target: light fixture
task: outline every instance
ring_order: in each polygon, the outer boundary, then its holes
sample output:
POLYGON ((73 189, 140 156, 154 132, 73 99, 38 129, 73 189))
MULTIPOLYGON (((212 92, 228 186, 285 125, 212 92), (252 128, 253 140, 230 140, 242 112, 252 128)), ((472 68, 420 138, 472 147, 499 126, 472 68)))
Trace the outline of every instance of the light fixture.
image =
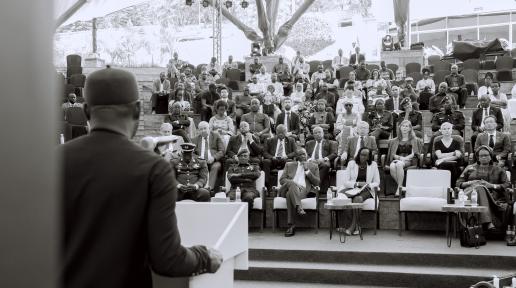
POLYGON ((193 0, 186 0, 186 3, 184 3, 188 6, 192 6, 193 2, 193 0))
POLYGON ((245 9, 249 6, 249 2, 245 0, 242 0, 241 5, 241 7, 245 9))
POLYGON ((210 4, 208 0, 203 0, 202 2, 202 6, 205 8, 209 7, 210 4))
POLYGON ((231 8, 233 5, 232 1, 230 0, 229 0, 225 2, 225 5, 227 9, 231 8))

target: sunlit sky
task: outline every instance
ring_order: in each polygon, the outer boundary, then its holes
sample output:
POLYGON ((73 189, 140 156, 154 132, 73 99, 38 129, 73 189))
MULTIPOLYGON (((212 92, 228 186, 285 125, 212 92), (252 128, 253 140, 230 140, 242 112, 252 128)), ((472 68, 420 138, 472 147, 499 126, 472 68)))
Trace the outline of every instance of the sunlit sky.
MULTIPOLYGON (((496 11, 511 10, 516 8, 516 0, 430 0, 411 0, 411 13, 410 17, 412 20, 428 18, 451 15, 488 12, 496 11)), ((99 17, 133 5, 149 1, 150 0, 89 0, 80 10, 64 23, 65 25, 80 20, 90 20, 95 17, 99 17)), ((392 1, 388 0, 373 0, 372 12, 378 20, 392 21, 393 17, 393 12, 392 1)), ((55 0, 55 18, 62 14, 69 7, 78 0, 55 0)), ((317 0, 320 1, 341 1, 339 0, 317 0)), ((288 0, 279 0, 283 2, 288 0)))

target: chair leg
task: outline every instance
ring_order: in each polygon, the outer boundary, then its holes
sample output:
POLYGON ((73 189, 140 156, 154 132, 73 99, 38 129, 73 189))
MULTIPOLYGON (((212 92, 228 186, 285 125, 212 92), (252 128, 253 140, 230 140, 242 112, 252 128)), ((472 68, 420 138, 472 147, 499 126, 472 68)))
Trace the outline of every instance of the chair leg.
POLYGON ((408 212, 405 212, 404 214, 405 218, 404 216, 405 220, 405 230, 408 231, 409 231, 408 218, 408 212))
POLYGON ((265 223, 265 212, 264 210, 260 210, 261 216, 261 223, 260 232, 263 233, 263 231, 265 223))
POLYGON ((399 236, 403 235, 402 234, 402 220, 403 212, 399 211, 399 236))
POLYGON ((276 216, 277 218, 276 212, 277 214, 276 210, 273 210, 273 223, 272 227, 273 229, 273 233, 275 232, 276 228, 276 216))
POLYGON ((375 219, 376 223, 375 224, 374 235, 378 234, 377 233, 377 230, 379 226, 379 214, 377 210, 375 212, 375 219))
POLYGON ((315 223, 316 229, 316 234, 318 234, 319 228, 319 211, 316 210, 315 213, 316 213, 316 217, 314 218, 316 218, 315 222, 317 223, 315 223))

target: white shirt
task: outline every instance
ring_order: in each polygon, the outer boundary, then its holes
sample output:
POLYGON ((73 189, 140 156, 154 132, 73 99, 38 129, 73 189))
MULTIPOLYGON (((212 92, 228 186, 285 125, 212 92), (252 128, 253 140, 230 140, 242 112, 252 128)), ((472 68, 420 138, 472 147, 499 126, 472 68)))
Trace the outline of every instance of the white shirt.
POLYGON ((482 116, 481 126, 483 129, 484 125, 484 120, 488 115, 489 117, 489 109, 490 111, 489 107, 487 108, 481 108, 483 109, 482 116))
MULTIPOLYGON (((353 96, 351 99, 353 103, 353 105, 352 112, 358 114, 360 118, 360 116, 365 110, 365 108, 362 101, 362 97, 360 96, 353 96)), ((336 114, 338 114, 345 113, 345 109, 344 104, 347 100, 345 98, 341 98, 337 101, 336 108, 336 114)))
POLYGON ((275 89, 274 94, 277 97, 282 97, 284 95, 283 84, 279 82, 272 83, 271 81, 271 85, 273 85, 275 89))
POLYGON ((393 103, 394 109, 395 111, 400 110, 399 103, 400 105, 400 101, 399 96, 397 97, 393 97, 392 100, 393 98, 393 103))
POLYGON ((304 168, 302 163, 300 162, 298 162, 298 164, 295 176, 293 180, 298 186, 305 187, 306 189, 306 184, 304 168))
POLYGON ((434 80, 429 78, 427 79, 422 79, 417 82, 416 86, 416 90, 420 92, 424 90, 426 88, 424 87, 429 87, 431 92, 433 93, 435 90, 435 82, 433 81, 434 80))
MULTIPOLYGON (((321 140, 319 144, 319 152, 318 159, 323 159, 322 155, 323 141, 325 140, 321 140)), ((315 160, 315 155, 316 157, 315 151, 316 153, 317 143, 318 143, 316 140, 316 143, 314 147, 314 150, 311 157, 312 160, 315 160)))
MULTIPOLYGON (((292 113, 289 111, 285 111, 285 115, 283 123, 284 123, 284 127, 286 128, 286 132, 289 132, 289 128, 288 117, 287 117, 289 113, 292 113)), ((291 118, 291 115, 290 116, 291 118)))
POLYGON ((335 70, 336 69, 349 64, 349 63, 348 59, 343 56, 336 55, 338 56, 335 56, 332 62, 332 66, 335 70))
POLYGON ((259 93, 264 93, 264 87, 263 83, 249 83, 248 85, 250 93, 254 94, 259 93))
POLYGON ((478 99, 485 95, 489 95, 489 96, 493 95, 493 91, 492 91, 491 87, 481 86, 478 90, 478 99))
POLYGON ((271 83, 271 75, 267 73, 263 74, 261 73, 256 74, 256 76, 259 84, 260 83, 265 84, 267 85, 271 83))
POLYGON ((208 159, 204 159, 207 160, 208 160, 212 158, 212 156, 209 147, 209 139, 207 136, 206 139, 203 137, 202 136, 201 153, 201 157, 204 157, 205 153, 206 148, 207 149, 208 159))
POLYGON ((286 157, 285 144, 285 140, 280 140, 278 139, 277 145, 275 150, 276 152, 274 156, 277 156, 278 155, 278 151, 279 152, 282 154, 279 156, 284 157, 286 157), (282 149, 283 147, 282 151, 279 151, 279 149, 281 143, 283 145, 282 149))
MULTIPOLYGON (((356 146, 354 157, 356 157, 360 148, 363 148, 360 145, 361 139, 359 138, 364 138, 364 136, 358 136, 358 140, 356 146)), ((365 138, 364 141, 365 143, 365 138)))

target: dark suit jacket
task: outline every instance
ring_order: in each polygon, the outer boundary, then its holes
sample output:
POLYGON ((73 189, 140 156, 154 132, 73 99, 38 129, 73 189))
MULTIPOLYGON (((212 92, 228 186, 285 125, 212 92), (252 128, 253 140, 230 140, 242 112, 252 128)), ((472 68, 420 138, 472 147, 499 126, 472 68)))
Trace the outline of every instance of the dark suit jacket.
MULTIPOLYGON (((294 112, 290 112, 289 122, 287 127, 289 132, 293 134, 299 134, 300 124, 300 118, 298 114, 294 112)), ((276 120, 276 126, 281 124, 286 125, 284 122, 285 118, 285 113, 283 110, 278 116, 276 120)))
MULTIPOLYGON (((478 131, 478 130, 481 125, 482 120, 483 108, 478 108, 473 112, 472 117, 472 122, 471 127, 473 131, 478 131)), ((497 108, 493 107, 489 107, 489 115, 493 115, 496 117, 497 129, 499 132, 503 127, 504 125, 503 120, 503 116, 501 110, 497 108)))
MULTIPOLYGON (((353 65, 355 65, 356 61, 356 57, 357 57, 356 53, 355 53, 351 55, 350 58, 349 62, 350 66, 353 65)), ((359 61, 358 61, 360 64, 360 61, 365 61, 365 57, 363 53, 362 55, 360 52, 359 57, 359 61)))
MULTIPOLYGON (((508 154, 511 152, 511 143, 510 139, 508 135, 497 131, 495 138, 495 145, 493 151, 495 155, 500 155, 502 159, 507 159, 508 154)), ((489 133, 483 132, 477 135, 475 145, 475 149, 483 145, 489 146, 489 133)))
POLYGON ((385 110, 390 111, 398 110, 402 110, 401 107, 402 98, 401 97, 397 98, 399 99, 398 103, 399 107, 394 107, 394 102, 392 97, 390 97, 386 100, 385 101, 385 110))
MULTIPOLYGON (((345 151, 348 155, 348 159, 350 159, 354 157, 356 150, 357 143, 359 140, 359 136, 354 136, 352 137, 348 137, 345 141, 341 141, 341 143, 339 143, 338 155, 341 156, 345 151)), ((365 147, 366 147, 370 148, 373 152, 373 154, 378 152, 378 151, 375 138, 372 136, 366 136, 364 137, 364 141, 365 147)))
MULTIPOLYGON (((310 173, 307 175, 305 175, 305 187, 307 193, 315 191, 315 187, 320 185, 320 181, 319 170, 318 165, 312 162, 308 162, 308 166, 310 173)), ((285 195, 287 186, 283 184, 285 184, 287 180, 293 180, 295 177, 297 171, 298 163, 297 161, 293 162, 287 162, 283 171, 283 173, 279 181, 281 186, 279 190, 279 195, 285 195)))
POLYGON ((62 287, 72 288, 87 287, 108 287, 112 288, 141 287, 152 288, 151 269, 159 274, 170 276, 188 276, 209 268, 209 259, 206 248, 200 246, 189 248, 181 246, 179 232, 176 225, 175 204, 177 196, 176 184, 170 164, 157 155, 140 147, 121 134, 105 130, 93 130, 91 134, 76 139, 61 145, 58 152, 62 157, 63 178, 62 217, 61 275, 62 287))
MULTIPOLYGON (((217 161, 219 161, 223 158, 225 153, 224 148, 224 144, 219 134, 212 131, 210 131, 208 138, 210 152, 212 157, 217 161)), ((192 141, 196 146, 194 153, 198 155, 199 157, 203 157, 205 155, 201 155, 202 143, 202 137, 203 136, 199 135, 192 139, 192 141)))
MULTIPOLYGON (((279 140, 277 136, 272 137, 274 138, 270 138, 265 142, 263 156, 267 159, 271 159, 275 157, 276 155, 276 150, 278 143, 279 140)), ((289 137, 285 137, 285 153, 287 154, 287 158, 289 159, 293 159, 295 157, 296 153, 296 145, 295 140, 289 137)))
MULTIPOLYGON (((334 160, 337 156, 337 142, 330 140, 323 139, 322 142, 322 156, 323 158, 328 157, 332 164, 334 160)), ((314 151, 316 145, 316 141, 315 140, 311 140, 306 143, 306 149, 308 156, 310 159, 314 151)))
MULTIPOLYGON (((236 134, 238 135, 231 136, 226 149, 226 157, 229 158, 233 158, 238 152, 242 143, 242 135, 240 134, 236 134)), ((259 140, 254 134, 253 137, 252 135, 254 142, 250 144, 248 142, 248 147, 250 150, 250 157, 260 157, 263 152, 263 148, 260 144, 259 140)))

